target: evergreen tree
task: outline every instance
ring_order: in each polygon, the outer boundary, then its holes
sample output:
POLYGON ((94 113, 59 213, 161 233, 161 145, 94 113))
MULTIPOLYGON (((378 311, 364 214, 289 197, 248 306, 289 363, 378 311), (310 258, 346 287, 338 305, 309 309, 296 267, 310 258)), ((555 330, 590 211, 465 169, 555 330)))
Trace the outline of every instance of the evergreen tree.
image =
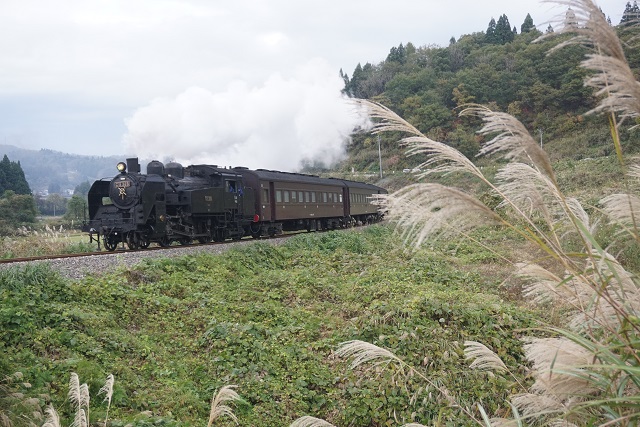
POLYGON ((495 43, 500 44, 505 44, 514 40, 514 35, 507 16, 504 13, 497 22, 495 30, 495 43))
POLYGON ((14 162, 10 161, 6 153, 0 163, 0 194, 2 194, 8 190, 12 191, 16 194, 21 195, 31 195, 31 190, 27 182, 21 166, 19 162, 14 162))
POLYGON ((387 62, 396 62, 400 64, 404 64, 406 62, 407 54, 405 49, 402 43, 397 47, 392 47, 386 59, 387 62))
POLYGON ((359 90, 359 86, 364 79, 365 79, 362 67, 360 63, 358 63, 352 75, 352 77, 348 86, 348 95, 354 97, 358 97, 359 90))
POLYGON ((533 20, 530 14, 528 13, 522 25, 521 24, 521 28, 520 32, 523 33, 532 32, 530 31, 535 30, 535 26, 533 22, 533 20))
MULTIPOLYGON (((342 80, 343 80, 344 84, 344 88, 342 89, 342 93, 345 94, 349 95, 349 90, 350 82, 349 78, 347 74, 343 72, 342 67, 339 71, 339 75, 342 80)), ((75 195, 75 190, 74 193, 75 195)))
POLYGON ((23 195, 31 195, 31 190, 26 179, 24 172, 21 166, 20 161, 16 162, 11 162, 12 176, 14 180, 14 184, 12 190, 16 192, 16 194, 23 195))
POLYGON ((640 7, 638 7, 637 1, 634 0, 633 7, 629 1, 626 5, 620 23, 622 25, 627 25, 635 23, 640 19, 640 7))
POLYGON ((496 43, 496 22, 494 18, 491 18, 490 22, 489 23, 485 34, 485 38, 486 42, 492 44, 496 43))
POLYGON ((547 34, 554 33, 554 30, 550 23, 545 31, 546 33, 547 34))

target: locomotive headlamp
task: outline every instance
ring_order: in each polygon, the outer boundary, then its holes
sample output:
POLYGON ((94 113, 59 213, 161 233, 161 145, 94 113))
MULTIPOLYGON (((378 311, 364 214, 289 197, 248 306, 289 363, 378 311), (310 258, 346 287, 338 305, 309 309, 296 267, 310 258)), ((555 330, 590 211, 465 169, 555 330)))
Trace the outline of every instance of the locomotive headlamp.
POLYGON ((117 170, 122 173, 126 172, 126 164, 123 162, 119 162, 117 165, 117 170))

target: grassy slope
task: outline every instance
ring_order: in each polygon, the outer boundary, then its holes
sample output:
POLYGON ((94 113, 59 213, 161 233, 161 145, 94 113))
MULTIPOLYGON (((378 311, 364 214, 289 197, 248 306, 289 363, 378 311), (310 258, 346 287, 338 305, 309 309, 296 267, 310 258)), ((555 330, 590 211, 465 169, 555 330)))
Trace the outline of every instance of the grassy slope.
MULTIPOLYGON (((69 373, 76 372, 89 384, 93 398, 91 417, 93 424, 104 416, 104 406, 94 397, 108 373, 116 375, 116 385, 110 417, 117 426, 133 420, 136 425, 161 424, 203 425, 206 421, 209 401, 215 390, 226 384, 235 384, 247 403, 236 409, 241 425, 281 426, 304 414, 323 417, 339 425, 388 425, 395 416, 399 420, 457 419, 460 415, 417 378, 410 379, 406 389, 387 371, 350 372, 344 361, 331 355, 340 341, 360 339, 385 346, 447 387, 463 403, 482 401, 492 413, 502 405, 506 392, 514 386, 509 380, 468 371, 462 356, 462 341, 475 338, 491 346, 514 368, 520 359, 519 329, 533 324, 534 314, 513 304, 496 276, 488 280, 468 271, 474 266, 490 265, 496 257, 485 250, 445 242, 436 250, 424 249, 409 257, 388 229, 376 226, 365 230, 300 236, 277 248, 263 242, 218 256, 202 256, 160 261, 71 284, 45 269, 13 270, 0 275, 1 375, 20 370, 34 387, 29 394, 48 393, 70 423, 64 400, 69 373), (452 261, 454 256, 466 264, 461 270, 452 261), (143 411, 152 411, 152 419, 138 415, 143 411)), ((497 233, 494 240, 508 242, 508 236, 497 233)))

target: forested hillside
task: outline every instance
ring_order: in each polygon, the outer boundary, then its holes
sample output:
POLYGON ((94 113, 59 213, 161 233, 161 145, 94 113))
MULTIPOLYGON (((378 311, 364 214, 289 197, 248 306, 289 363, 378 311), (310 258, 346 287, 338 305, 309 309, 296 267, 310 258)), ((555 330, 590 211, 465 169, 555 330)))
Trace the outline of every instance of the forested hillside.
MULTIPOLYGON (((483 139, 475 133, 479 123, 467 118, 458 118, 460 106, 470 103, 486 104, 493 110, 508 112, 524 123, 532 134, 539 138, 553 159, 598 157, 612 153, 605 118, 584 115, 597 101, 592 89, 583 84, 587 72, 578 66, 588 52, 584 46, 574 45, 557 50, 552 49, 570 38, 570 34, 552 37, 554 30, 550 25, 544 34, 536 29, 530 15, 517 27, 512 25, 505 14, 496 21, 490 18, 486 31, 462 36, 457 40, 452 38, 448 47, 420 45, 420 40, 392 47, 385 60, 377 64, 358 64, 351 76, 340 71, 345 83, 344 90, 349 96, 377 101, 392 109, 432 139, 448 143, 469 156, 475 155, 483 139)), ((368 134, 354 137, 348 160, 341 166, 345 170, 378 172, 378 144, 368 134)), ((640 50, 632 36, 637 35, 637 27, 626 25, 639 7, 628 4, 623 20, 616 29, 625 46, 627 58, 636 76, 640 68, 640 50)), ((415 166, 419 162, 404 157, 392 134, 381 139, 383 169, 389 172, 415 166)), ((622 142, 629 153, 639 140, 637 133, 624 132, 622 142)), ((563 26, 576 25, 574 13, 569 9, 563 26)))
POLYGON ((112 157, 82 156, 44 149, 36 151, 24 149, 9 145, 0 145, 0 156, 6 155, 11 159, 18 159, 33 193, 39 193, 52 188, 57 192, 72 190, 82 182, 90 181, 115 174, 115 164, 123 159, 112 157))

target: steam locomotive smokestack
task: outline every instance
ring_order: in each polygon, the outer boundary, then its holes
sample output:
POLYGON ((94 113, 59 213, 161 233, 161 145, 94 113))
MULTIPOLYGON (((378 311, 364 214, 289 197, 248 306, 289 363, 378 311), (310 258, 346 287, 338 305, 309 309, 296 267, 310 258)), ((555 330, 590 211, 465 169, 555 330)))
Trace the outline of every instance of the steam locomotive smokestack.
POLYGON ((139 162, 137 157, 135 158, 127 158, 126 160, 127 166, 127 170, 131 173, 140 173, 141 170, 139 162))

